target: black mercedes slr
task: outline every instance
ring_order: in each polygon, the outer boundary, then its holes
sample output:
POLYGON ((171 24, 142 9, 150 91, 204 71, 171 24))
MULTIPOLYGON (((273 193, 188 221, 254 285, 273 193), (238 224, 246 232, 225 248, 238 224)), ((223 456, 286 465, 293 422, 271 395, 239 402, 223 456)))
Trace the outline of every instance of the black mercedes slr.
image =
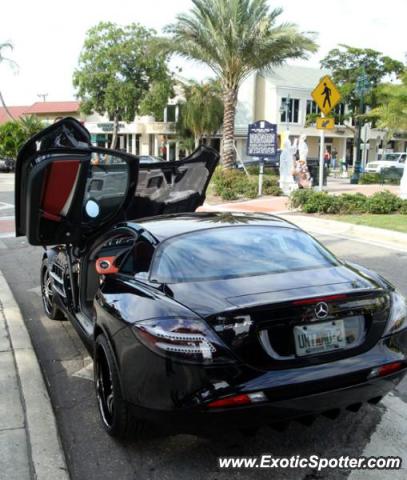
POLYGON ((341 261, 300 228, 277 217, 262 214, 194 213, 204 200, 206 189, 219 159, 216 151, 203 146, 183 161, 140 164, 136 156, 92 146, 87 129, 69 117, 45 129, 22 148, 16 165, 16 233, 27 236, 29 243, 46 247, 40 268, 42 295, 45 312, 52 320, 70 319, 93 357, 97 403, 105 430, 114 437, 156 426, 170 432, 194 432, 230 428, 250 429, 294 418, 309 419, 320 413, 335 417, 342 408, 359 409, 363 402, 377 403, 407 372, 407 327, 405 298, 388 282, 375 272, 341 261))

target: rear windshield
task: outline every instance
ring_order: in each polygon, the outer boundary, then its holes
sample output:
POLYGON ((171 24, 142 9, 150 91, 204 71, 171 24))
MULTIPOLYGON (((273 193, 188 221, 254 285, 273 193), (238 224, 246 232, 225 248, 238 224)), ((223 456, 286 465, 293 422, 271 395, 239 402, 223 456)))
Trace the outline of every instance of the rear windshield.
POLYGON ((171 283, 236 278, 332 266, 338 264, 336 258, 304 232, 289 228, 260 226, 235 226, 204 230, 183 234, 163 242, 157 250, 151 272, 151 278, 161 283, 171 283))

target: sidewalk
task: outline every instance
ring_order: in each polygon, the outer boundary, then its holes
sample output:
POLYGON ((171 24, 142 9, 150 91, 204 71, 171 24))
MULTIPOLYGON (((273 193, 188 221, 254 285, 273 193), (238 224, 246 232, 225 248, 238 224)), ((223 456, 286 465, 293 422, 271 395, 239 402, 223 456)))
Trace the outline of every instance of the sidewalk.
POLYGON ((0 272, 0 428, 0 478, 7 480, 70 480, 58 434, 54 414, 35 353, 18 306, 2 273, 0 272))

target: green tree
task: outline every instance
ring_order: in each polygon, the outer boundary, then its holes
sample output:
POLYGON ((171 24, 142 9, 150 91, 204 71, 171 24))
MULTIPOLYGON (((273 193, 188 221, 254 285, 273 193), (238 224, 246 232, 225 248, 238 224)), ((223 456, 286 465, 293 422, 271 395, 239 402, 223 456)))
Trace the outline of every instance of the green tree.
POLYGON ((206 83, 198 83, 194 82, 184 87, 185 97, 185 102, 180 105, 180 122, 183 129, 190 132, 193 136, 196 148, 202 140, 204 136, 213 134, 222 126, 223 116, 223 103, 219 83, 211 81, 206 83))
POLYGON ((152 82, 148 91, 140 103, 139 111, 140 115, 153 115, 157 121, 163 121, 164 109, 168 102, 168 98, 173 98, 174 94, 173 85, 173 79, 169 76, 152 82))
POLYGON ((8 157, 15 159, 22 145, 31 137, 43 129, 45 126, 36 116, 27 116, 17 120, 9 121, 1 125, 0 126, 0 156, 8 157))
POLYGON ((147 94, 156 98, 151 111, 145 106, 144 113, 154 113, 157 109, 157 95, 152 95, 150 89, 160 82, 168 83, 170 79, 166 64, 166 56, 161 53, 152 54, 150 50, 151 43, 155 32, 135 23, 122 27, 110 22, 102 22, 88 30, 80 56, 78 66, 74 73, 73 82, 81 102, 82 111, 88 114, 94 111, 102 115, 107 114, 109 119, 113 120, 113 136, 111 148, 116 148, 119 121, 133 121, 143 99, 147 94))
POLYGON ((388 130, 388 136, 390 137, 397 132, 407 132, 407 70, 401 76, 401 84, 385 84, 379 87, 377 95, 380 104, 369 112, 368 116, 374 119, 377 119, 377 126, 388 130))
POLYGON ((372 107, 377 106, 378 102, 377 96, 378 92, 377 88, 382 81, 388 76, 392 74, 397 76, 404 71, 404 64, 387 56, 375 50, 358 48, 340 44, 338 47, 329 51, 326 57, 321 60, 321 67, 328 69, 332 72, 333 79, 341 90, 342 97, 342 101, 350 106, 353 116, 358 112, 359 100, 357 96, 356 87, 357 79, 361 72, 361 67, 363 66, 369 80, 370 89, 365 98, 365 103, 372 107))
POLYGON ((295 24, 276 22, 283 10, 279 8, 270 10, 267 0, 192 0, 193 6, 189 13, 177 15, 175 23, 167 26, 166 31, 170 36, 160 40, 159 45, 167 51, 173 52, 186 58, 206 64, 214 71, 222 86, 224 109, 222 155, 225 167, 231 167, 234 161, 234 125, 238 91, 242 81, 255 71, 264 69, 270 66, 283 63, 286 59, 304 58, 308 52, 314 52, 317 48, 310 34, 300 32, 295 24))

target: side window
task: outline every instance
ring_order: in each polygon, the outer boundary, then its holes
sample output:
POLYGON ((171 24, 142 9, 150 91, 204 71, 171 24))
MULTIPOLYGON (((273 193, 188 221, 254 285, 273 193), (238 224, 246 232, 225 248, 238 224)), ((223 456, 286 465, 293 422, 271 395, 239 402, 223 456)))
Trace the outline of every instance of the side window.
POLYGON ((406 154, 402 154, 404 155, 401 155, 400 162, 401 163, 405 163, 407 156, 406 154))
POLYGON ((125 199, 129 181, 129 168, 127 162, 121 158, 107 153, 92 152, 91 169, 87 178, 85 195, 83 200, 85 220, 95 219, 96 220, 102 220, 113 214, 118 210, 125 199))
POLYGON ((129 253, 125 261, 121 266, 120 272, 126 274, 130 275, 134 275, 140 278, 146 278, 148 272, 150 268, 152 259, 154 252, 154 248, 151 243, 146 240, 141 236, 135 243, 132 249, 129 253))

